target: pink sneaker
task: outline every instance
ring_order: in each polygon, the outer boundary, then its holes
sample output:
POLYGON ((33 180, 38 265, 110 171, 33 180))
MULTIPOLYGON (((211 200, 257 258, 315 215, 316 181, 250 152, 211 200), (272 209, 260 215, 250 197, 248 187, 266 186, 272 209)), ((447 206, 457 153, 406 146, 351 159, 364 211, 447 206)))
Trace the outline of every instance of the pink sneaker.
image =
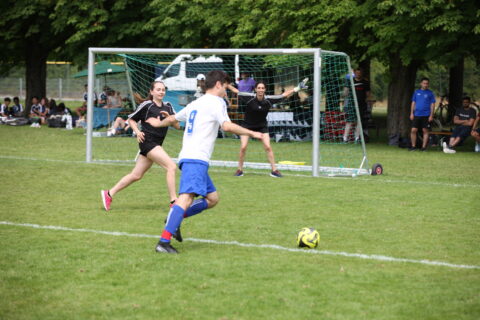
POLYGON ((110 206, 112 201, 112 197, 108 195, 108 190, 101 190, 101 195, 104 207, 106 211, 108 211, 110 210, 110 206))

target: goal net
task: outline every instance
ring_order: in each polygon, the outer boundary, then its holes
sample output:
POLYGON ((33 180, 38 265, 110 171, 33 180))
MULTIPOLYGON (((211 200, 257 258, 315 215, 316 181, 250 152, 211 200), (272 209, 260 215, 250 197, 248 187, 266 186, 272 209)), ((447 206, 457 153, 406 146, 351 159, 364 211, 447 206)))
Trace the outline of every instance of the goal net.
MULTIPOLYGON (((255 83, 264 82, 267 96, 277 96, 297 86, 303 79, 308 78, 307 87, 288 97, 275 101, 267 116, 269 136, 278 170, 308 175, 353 175, 370 174, 362 132, 354 128, 361 126, 353 84, 352 71, 348 56, 343 53, 311 49, 254 49, 126 49, 90 48, 89 75, 89 85, 99 98, 102 91, 121 92, 121 106, 114 107, 94 105, 96 101, 89 101, 87 140, 87 161, 134 161, 138 150, 138 145, 131 131, 112 128, 118 117, 125 119, 136 107, 138 103, 134 97, 147 97, 153 80, 160 79, 166 84, 167 92, 164 101, 170 102, 177 113, 199 95, 201 84, 197 79, 213 70, 222 70, 228 73, 237 88, 244 92, 253 92, 255 83), (125 72, 115 77, 94 74, 94 65, 102 60, 124 66, 125 72)), ((219 131, 210 166, 220 166, 232 169, 232 174, 238 163, 240 140, 236 135, 219 131)), ((250 139, 246 153, 244 171, 265 172, 271 168, 262 142, 250 139)), ((245 119, 246 103, 230 90, 226 98, 229 116, 232 121, 241 125, 245 119)), ((183 131, 169 128, 163 147, 172 158, 176 158, 181 148, 183 131)))

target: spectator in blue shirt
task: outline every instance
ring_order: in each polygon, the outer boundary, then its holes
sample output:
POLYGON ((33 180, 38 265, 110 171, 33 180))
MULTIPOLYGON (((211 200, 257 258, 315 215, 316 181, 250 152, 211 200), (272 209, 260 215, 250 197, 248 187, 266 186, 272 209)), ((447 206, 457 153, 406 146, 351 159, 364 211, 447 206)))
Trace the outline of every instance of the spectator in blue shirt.
POLYGON ((416 151, 416 146, 417 134, 419 129, 422 129, 423 135, 422 151, 426 151, 429 137, 430 125, 433 119, 434 110, 436 101, 433 92, 429 88, 429 78, 422 78, 420 84, 421 88, 415 91, 412 97, 410 120, 412 121, 411 138, 411 144, 410 151, 416 151))

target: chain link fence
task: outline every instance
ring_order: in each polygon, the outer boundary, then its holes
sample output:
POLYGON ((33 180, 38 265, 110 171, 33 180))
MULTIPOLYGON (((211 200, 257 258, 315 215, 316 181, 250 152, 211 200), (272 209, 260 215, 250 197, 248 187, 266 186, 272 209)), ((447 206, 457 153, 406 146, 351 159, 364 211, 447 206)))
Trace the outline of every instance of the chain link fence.
MULTIPOLYGON (((47 80, 46 87, 47 97, 50 98, 67 101, 72 100, 83 100, 84 86, 87 80, 86 78, 51 78, 47 80)), ((26 87, 26 83, 25 78, 19 77, 5 77, 0 79, 0 97, 3 102, 3 97, 8 97, 12 98, 16 96, 23 100, 25 99, 26 87)), ((125 96, 129 93, 127 81, 124 74, 123 77, 119 76, 113 77, 100 77, 95 79, 95 92, 98 94, 103 91, 103 87, 106 85, 116 91, 119 91, 122 96, 125 96)))

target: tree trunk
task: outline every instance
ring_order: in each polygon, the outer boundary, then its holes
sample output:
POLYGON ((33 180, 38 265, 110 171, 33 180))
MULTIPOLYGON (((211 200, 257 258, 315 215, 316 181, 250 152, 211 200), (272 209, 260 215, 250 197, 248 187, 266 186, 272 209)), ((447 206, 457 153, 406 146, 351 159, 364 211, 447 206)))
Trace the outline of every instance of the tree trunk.
POLYGON ((409 119, 411 102, 411 97, 414 91, 416 74, 419 64, 416 62, 412 62, 408 65, 403 65, 400 57, 396 56, 391 58, 389 71, 390 73, 390 82, 388 88, 388 99, 387 122, 387 132, 389 140, 389 144, 396 145, 401 138, 408 138, 411 124, 409 119))
POLYGON ((33 46, 28 47, 25 54, 26 59, 26 103, 25 101, 26 109, 25 111, 28 116, 32 102, 32 98, 35 96, 39 98, 46 97, 46 65, 48 53, 40 47, 36 45, 31 45, 33 46))
POLYGON ((448 121, 452 120, 455 113, 456 108, 460 108, 462 104, 463 92, 463 86, 464 64, 464 57, 461 57, 458 61, 456 65, 450 68, 449 73, 449 94, 448 121))

